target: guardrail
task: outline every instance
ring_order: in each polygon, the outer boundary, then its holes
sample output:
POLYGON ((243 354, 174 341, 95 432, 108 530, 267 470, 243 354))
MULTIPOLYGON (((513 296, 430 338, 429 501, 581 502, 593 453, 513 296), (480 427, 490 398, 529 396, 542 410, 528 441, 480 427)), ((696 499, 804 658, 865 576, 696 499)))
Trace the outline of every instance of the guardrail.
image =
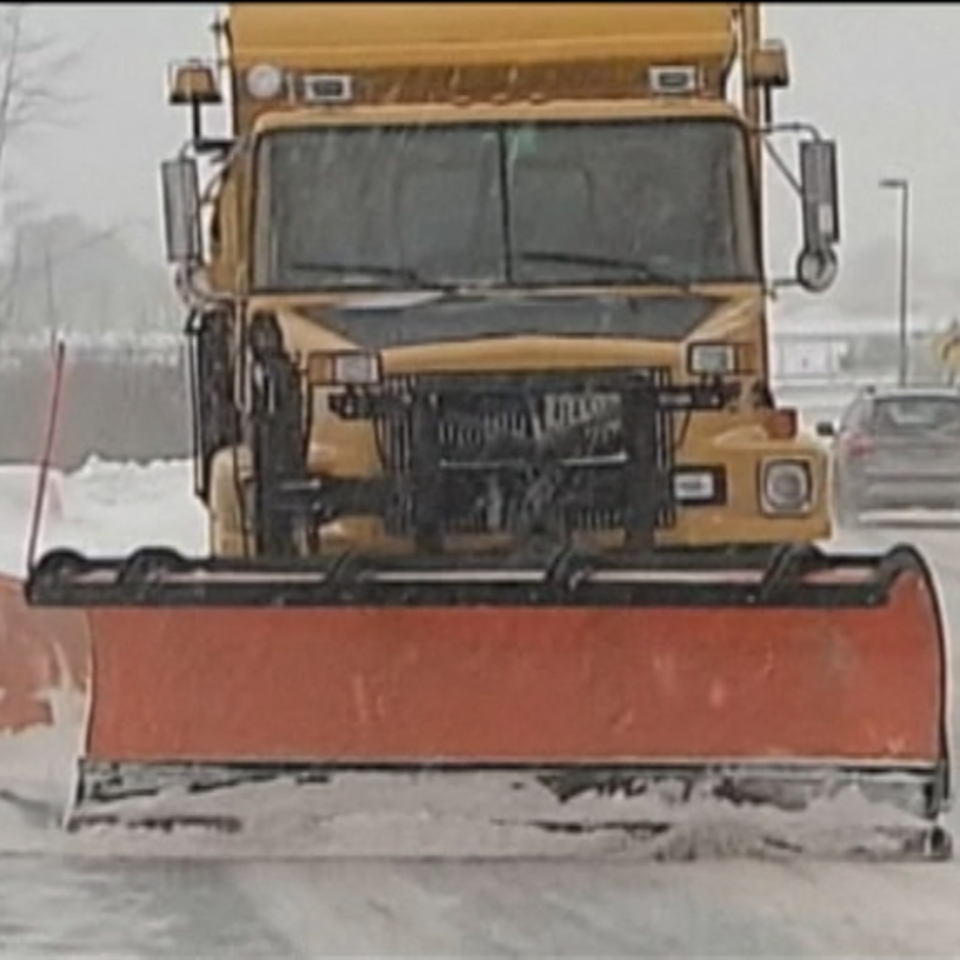
MULTIPOLYGON (((184 343, 158 337, 157 342, 104 344, 76 342, 68 346, 65 378, 53 464, 68 471, 95 455, 103 459, 144 461, 160 458, 184 458, 191 452, 187 357, 184 343)), ((49 345, 0 346, 0 463, 33 462, 39 455, 51 386, 52 352, 49 345)), ((805 377, 777 378, 772 385, 778 401, 799 407, 806 422, 837 415, 860 384, 892 382, 893 373, 879 376, 805 377)))
MULTIPOLYGON (((144 461, 161 458, 180 458, 190 455, 190 426, 186 357, 184 349, 77 344, 68 349, 53 460, 55 466, 69 471, 95 455, 103 459, 144 461)), ((0 463, 31 462, 39 455, 50 394, 53 359, 49 346, 0 349, 0 463)))

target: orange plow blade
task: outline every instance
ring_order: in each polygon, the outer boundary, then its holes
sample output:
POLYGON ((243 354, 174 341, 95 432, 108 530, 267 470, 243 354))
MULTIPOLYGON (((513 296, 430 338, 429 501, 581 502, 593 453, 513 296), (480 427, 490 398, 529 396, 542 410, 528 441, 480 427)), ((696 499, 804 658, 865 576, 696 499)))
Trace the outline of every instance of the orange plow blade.
POLYGON ((715 557, 643 564, 630 556, 552 566, 370 563, 277 567, 193 562, 167 556, 158 563, 44 559, 27 588, 33 604, 88 604, 92 630, 92 702, 72 823, 148 826, 201 823, 243 833, 249 817, 272 817, 268 783, 293 785, 301 821, 319 824, 329 847, 337 817, 365 823, 364 848, 382 854, 370 825, 397 800, 401 783, 413 791, 407 814, 429 822, 443 802, 455 808, 457 838, 467 820, 566 837, 604 832, 634 843, 663 835, 667 810, 703 797, 793 810, 851 786, 870 796, 889 793, 924 824, 924 852, 944 852, 949 842, 938 822, 948 800, 945 639, 932 581, 920 556, 900 547, 885 557, 829 557, 809 549, 749 562, 715 557), (238 814, 227 795, 247 790, 248 813, 238 814))

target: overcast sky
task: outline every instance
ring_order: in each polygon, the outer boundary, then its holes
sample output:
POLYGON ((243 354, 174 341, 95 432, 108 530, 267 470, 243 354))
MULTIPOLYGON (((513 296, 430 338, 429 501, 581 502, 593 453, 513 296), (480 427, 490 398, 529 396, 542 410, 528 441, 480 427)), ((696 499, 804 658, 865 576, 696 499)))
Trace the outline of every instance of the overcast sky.
MULTIPOLYGON (((908 176, 912 183, 914 245, 918 255, 935 270, 949 272, 960 267, 960 39, 960 4, 767 4, 766 32, 782 37, 790 46, 793 87, 778 97, 778 118, 811 120, 839 142, 842 173, 844 250, 847 256, 859 248, 896 235, 897 209, 894 195, 878 190, 877 179, 887 175, 908 176)), ((216 4, 139 4, 129 6, 36 4, 30 12, 32 30, 54 33, 83 54, 70 79, 85 100, 70 124, 32 138, 27 159, 18 170, 35 194, 43 194, 48 211, 74 211, 106 227, 127 220, 137 221, 130 238, 152 245, 157 244, 157 164, 182 143, 187 116, 164 103, 164 72, 169 61, 213 52, 209 29, 216 4)), ((770 172, 772 215, 787 226, 772 234, 784 264, 793 258, 795 221, 792 197, 770 172)), ((793 159, 793 143, 783 144, 793 159)))

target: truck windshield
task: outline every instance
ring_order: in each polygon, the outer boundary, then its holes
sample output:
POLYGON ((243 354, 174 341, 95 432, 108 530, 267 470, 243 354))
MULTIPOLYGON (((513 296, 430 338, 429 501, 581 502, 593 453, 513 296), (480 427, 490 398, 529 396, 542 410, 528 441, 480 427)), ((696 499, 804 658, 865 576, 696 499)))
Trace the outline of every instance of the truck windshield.
POLYGON ((287 130, 265 134, 258 148, 254 284, 258 290, 393 289, 437 285, 490 286, 549 286, 594 283, 731 282, 757 280, 759 269, 748 186, 744 132, 732 120, 674 120, 385 127, 334 127, 287 130))

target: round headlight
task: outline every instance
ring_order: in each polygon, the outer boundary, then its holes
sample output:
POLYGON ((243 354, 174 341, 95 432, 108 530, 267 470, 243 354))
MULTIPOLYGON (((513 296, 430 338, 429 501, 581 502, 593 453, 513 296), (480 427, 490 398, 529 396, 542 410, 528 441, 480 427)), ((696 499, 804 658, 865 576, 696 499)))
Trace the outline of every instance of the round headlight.
POLYGON ((795 513, 805 511, 809 505, 811 490, 811 481, 809 468, 806 464, 798 461, 774 461, 766 465, 763 477, 763 497, 765 506, 769 512, 784 513, 795 513))

